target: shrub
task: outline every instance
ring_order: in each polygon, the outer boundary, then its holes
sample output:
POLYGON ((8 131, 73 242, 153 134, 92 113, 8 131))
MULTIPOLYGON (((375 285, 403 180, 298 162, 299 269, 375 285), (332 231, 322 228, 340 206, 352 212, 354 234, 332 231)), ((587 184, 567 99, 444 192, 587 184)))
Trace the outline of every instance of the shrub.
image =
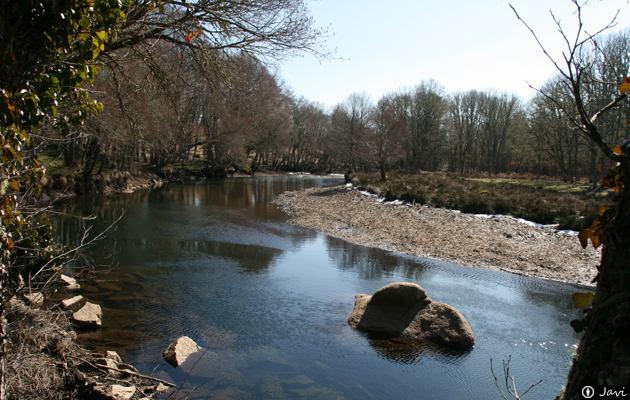
POLYGON ((411 175, 392 174, 387 182, 382 182, 377 175, 359 174, 359 180, 365 189, 373 193, 382 193, 388 201, 399 199, 404 201, 430 205, 441 208, 457 209, 467 213, 506 214, 544 224, 558 223, 560 229, 579 230, 590 225, 598 207, 609 194, 603 193, 588 193, 578 190, 562 192, 555 189, 557 184, 550 180, 540 183, 534 179, 512 174, 507 175, 509 181, 502 180, 498 177, 485 177, 480 180, 442 173, 423 173, 411 175))

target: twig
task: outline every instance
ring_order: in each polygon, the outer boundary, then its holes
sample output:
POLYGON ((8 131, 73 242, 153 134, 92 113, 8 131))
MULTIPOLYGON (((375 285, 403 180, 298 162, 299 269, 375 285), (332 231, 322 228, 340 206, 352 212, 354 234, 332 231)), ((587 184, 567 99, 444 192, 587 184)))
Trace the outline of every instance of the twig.
POLYGON ((503 376, 504 380, 503 384, 508 394, 505 393, 499 384, 499 379, 494 370, 493 361, 491 357, 490 362, 490 368, 494 381, 494 383, 500 395, 502 400, 520 400, 535 387, 542 383, 544 379, 541 379, 535 383, 530 385, 525 391, 519 394, 516 383, 515 377, 511 375, 510 371, 511 359, 511 355, 509 355, 507 360, 502 360, 503 376))
POLYGON ((111 370, 134 376, 141 378, 158 382, 170 387, 176 387, 176 385, 170 382, 154 377, 142 374, 126 369, 121 369, 114 367, 93 364, 93 363, 80 357, 69 355, 69 357, 77 359, 87 364, 93 368, 103 370, 111 370))

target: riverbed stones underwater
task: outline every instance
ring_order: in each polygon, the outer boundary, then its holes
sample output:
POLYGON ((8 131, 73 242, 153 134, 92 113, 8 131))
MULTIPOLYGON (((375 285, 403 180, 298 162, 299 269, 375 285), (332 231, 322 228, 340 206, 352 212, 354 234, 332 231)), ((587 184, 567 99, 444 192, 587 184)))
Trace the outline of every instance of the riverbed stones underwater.
POLYGON ((431 300, 426 294, 425 290, 417 284, 409 282, 394 282, 379 289, 373 295, 363 294, 356 295, 354 308, 348 318, 348 324, 355 329, 383 336, 401 342, 408 342, 412 344, 427 342, 458 350, 467 350, 473 347, 475 339, 471 327, 461 312, 449 305, 431 300))

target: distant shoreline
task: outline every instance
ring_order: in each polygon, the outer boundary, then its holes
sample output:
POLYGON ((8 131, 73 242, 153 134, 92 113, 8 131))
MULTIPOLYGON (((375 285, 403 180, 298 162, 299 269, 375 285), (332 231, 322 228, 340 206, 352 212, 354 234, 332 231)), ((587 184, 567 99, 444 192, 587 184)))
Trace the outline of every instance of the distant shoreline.
POLYGON ((510 218, 485 218, 452 210, 395 202, 384 202, 375 196, 368 196, 351 187, 336 186, 283 193, 273 201, 290 216, 293 224, 321 231, 356 244, 449 261, 464 265, 494 269, 529 276, 589 286, 595 274, 600 255, 593 248, 582 249, 576 237, 560 234, 551 227, 532 226, 510 218))

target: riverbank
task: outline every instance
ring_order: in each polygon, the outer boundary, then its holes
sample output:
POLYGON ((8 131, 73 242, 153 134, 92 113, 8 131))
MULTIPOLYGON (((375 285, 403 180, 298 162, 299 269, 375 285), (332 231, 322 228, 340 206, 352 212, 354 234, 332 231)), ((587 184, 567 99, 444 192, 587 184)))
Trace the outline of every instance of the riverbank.
MULTIPOLYGON (((88 302, 75 292, 66 294, 69 298, 59 303, 54 298, 66 289, 57 287, 49 288, 43 292, 30 292, 24 287, 7 303, 5 313, 7 325, 6 382, 6 399, 66 399, 85 398, 107 400, 148 400, 167 390, 170 383, 141 373, 133 366, 124 362, 116 351, 93 352, 77 344, 77 331, 100 329, 101 307, 88 302)), ((81 285, 75 284, 71 290, 75 291, 81 285)), ((68 281, 74 278, 65 277, 68 281)))
MULTIPOLYGON (((94 176, 92 180, 93 184, 89 194, 97 194, 107 195, 117 193, 132 193, 138 190, 161 187, 170 181, 153 173, 147 172, 109 171, 94 176)), ((66 175, 58 173, 46 175, 42 182, 42 196, 39 201, 42 206, 60 200, 74 197, 78 195, 76 182, 78 178, 70 174, 66 175)))
POLYGON ((273 202, 289 214, 291 222, 297 225, 322 231, 328 234, 357 244, 420 256, 445 260, 465 265, 495 269, 530 276, 585 285, 592 285, 600 255, 592 248, 582 249, 576 237, 549 227, 534 226, 510 217, 483 217, 457 211, 395 201, 387 202, 377 196, 362 192, 350 187, 338 186, 283 193, 273 202))
MULTIPOLYGON (((91 182, 91 187, 88 194, 94 194, 107 195, 119 193, 132 193, 138 190, 159 188, 168 183, 202 182, 208 180, 220 180, 224 179, 278 176, 286 174, 282 172, 264 170, 258 171, 253 175, 237 171, 229 174, 224 171, 210 171, 200 167, 198 163, 191 163, 165 167, 157 172, 146 170, 138 170, 133 172, 112 170, 105 171, 93 176, 91 182)), ((40 205, 47 205, 53 202, 77 196, 80 192, 77 183, 81 178, 78 172, 58 169, 46 175, 42 182, 42 197, 40 201, 40 205)), ((305 174, 304 173, 291 173, 287 174, 305 174)))
POLYGON ((523 174, 466 175, 442 172, 420 172, 413 174, 392 173, 385 182, 379 176, 372 174, 357 174, 352 182, 365 190, 382 196, 389 200, 399 199, 407 202, 461 211, 473 214, 496 214, 509 215, 542 224, 558 224, 560 229, 580 230, 591 225, 599 207, 611 202, 612 192, 602 188, 594 189, 586 182, 567 182, 551 177, 537 177, 523 174))

